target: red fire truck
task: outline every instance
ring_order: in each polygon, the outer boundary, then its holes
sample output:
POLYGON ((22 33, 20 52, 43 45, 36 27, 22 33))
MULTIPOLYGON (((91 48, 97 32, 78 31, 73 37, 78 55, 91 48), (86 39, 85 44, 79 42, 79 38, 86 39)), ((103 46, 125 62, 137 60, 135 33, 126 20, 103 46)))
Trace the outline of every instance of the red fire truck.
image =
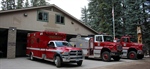
POLYGON ((140 44, 136 42, 133 42, 133 40, 134 38, 130 36, 122 36, 120 40, 119 41, 120 43, 123 47, 123 53, 122 57, 124 58, 135 59, 142 59, 144 57, 143 48, 143 44, 140 44))
POLYGON ((59 67, 61 66, 63 62, 70 62, 77 63, 77 65, 81 66, 82 64, 83 58, 82 49, 80 48, 73 47, 69 42, 65 41, 66 39, 66 34, 64 33, 52 32, 45 31, 41 32, 29 33, 27 37, 28 41, 27 39, 27 49, 26 47, 27 51, 26 54, 31 57, 30 58, 32 61, 35 58, 42 59, 54 62, 58 68, 59 67))
POLYGON ((72 38, 70 41, 76 45, 78 47, 82 48, 85 58, 100 58, 104 61, 111 61, 111 57, 112 58, 116 61, 119 61, 121 57, 122 53, 122 47, 119 43, 113 42, 113 37, 109 35, 93 35, 88 37, 72 38))

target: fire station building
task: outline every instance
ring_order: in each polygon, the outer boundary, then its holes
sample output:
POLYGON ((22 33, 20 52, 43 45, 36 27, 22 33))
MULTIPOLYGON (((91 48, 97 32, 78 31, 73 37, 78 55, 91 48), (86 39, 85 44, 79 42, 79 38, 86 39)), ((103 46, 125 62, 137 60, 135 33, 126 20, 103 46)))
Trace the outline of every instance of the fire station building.
MULTIPOLYGON (((0 11, 0 57, 9 58, 22 57, 26 56, 26 49, 27 37, 27 33, 38 31, 50 31, 63 32, 67 34, 67 40, 68 42, 70 38, 75 37, 79 34, 82 36, 86 36, 90 34, 97 34, 97 32, 90 28, 85 25, 79 20, 62 9, 57 6, 53 4, 48 6, 34 7, 19 9, 3 11, 0 11)), ((75 11, 77 10, 72 10, 75 11)))

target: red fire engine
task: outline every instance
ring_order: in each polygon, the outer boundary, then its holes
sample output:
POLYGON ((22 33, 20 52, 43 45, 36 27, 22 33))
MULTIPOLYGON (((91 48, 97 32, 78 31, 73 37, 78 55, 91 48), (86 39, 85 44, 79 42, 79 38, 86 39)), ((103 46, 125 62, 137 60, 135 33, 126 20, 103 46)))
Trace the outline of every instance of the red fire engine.
POLYGON ((72 62, 77 63, 77 65, 81 66, 82 64, 83 58, 82 49, 80 48, 76 48, 72 46, 69 42, 65 41, 66 39, 66 34, 64 33, 53 32, 43 31, 45 32, 41 32, 29 33, 27 37, 28 41, 27 39, 27 49, 26 47, 27 51, 26 54, 31 57, 30 58, 32 61, 35 58, 42 59, 54 62, 58 68, 59 67, 61 66, 63 62, 72 62))
POLYGON ((119 42, 120 42, 120 43, 123 47, 123 53, 122 57, 125 58, 125 57, 131 59, 142 59, 144 57, 143 48, 143 44, 138 44, 140 43, 131 42, 133 41, 133 37, 127 36, 122 36, 119 42))
POLYGON ((122 53, 122 47, 119 43, 113 42, 113 37, 109 35, 92 35, 94 36, 85 37, 75 38, 71 38, 73 39, 69 40, 75 44, 77 45, 75 46, 82 48, 85 58, 100 58, 104 61, 111 61, 111 57, 112 58, 116 61, 119 61, 121 57, 122 53))

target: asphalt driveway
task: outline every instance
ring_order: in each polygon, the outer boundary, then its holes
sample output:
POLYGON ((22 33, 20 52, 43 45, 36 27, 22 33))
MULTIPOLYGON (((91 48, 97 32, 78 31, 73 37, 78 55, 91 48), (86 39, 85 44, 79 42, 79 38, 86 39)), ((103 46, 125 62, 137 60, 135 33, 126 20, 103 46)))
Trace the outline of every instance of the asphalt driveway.
MULTIPOLYGON (((24 57, 20 58, 10 59, 4 58, 0 58, 0 69, 59 69, 61 68, 57 68, 54 63, 47 61, 37 59, 39 60, 36 60, 32 61, 27 58, 28 57, 24 57)), ((116 61, 106 62, 101 61, 103 60, 88 59, 84 59, 82 66, 77 66, 77 65, 76 63, 68 64, 67 63, 62 65, 61 69, 88 69, 95 68, 103 66, 118 64, 123 63, 129 62, 133 61, 132 62, 136 60, 122 59, 121 60, 117 62, 116 61)))

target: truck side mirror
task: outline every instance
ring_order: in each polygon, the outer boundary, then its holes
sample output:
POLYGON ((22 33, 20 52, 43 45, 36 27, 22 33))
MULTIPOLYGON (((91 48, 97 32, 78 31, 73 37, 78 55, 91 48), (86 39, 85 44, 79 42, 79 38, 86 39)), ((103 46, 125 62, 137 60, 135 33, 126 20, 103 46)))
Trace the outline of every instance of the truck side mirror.
POLYGON ((48 47, 55 48, 55 46, 50 44, 47 44, 48 47))

